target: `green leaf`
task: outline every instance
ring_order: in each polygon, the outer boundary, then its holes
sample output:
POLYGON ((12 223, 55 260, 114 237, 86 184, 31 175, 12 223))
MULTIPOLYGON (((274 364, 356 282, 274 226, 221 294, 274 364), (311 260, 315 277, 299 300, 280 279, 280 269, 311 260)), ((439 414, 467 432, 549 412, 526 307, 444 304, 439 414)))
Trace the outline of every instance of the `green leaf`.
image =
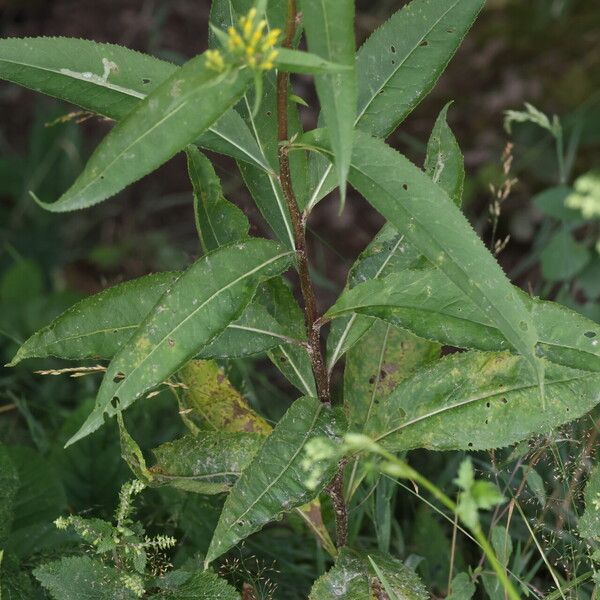
POLYGON ((207 253, 220 247, 248 237, 249 225, 248 220, 242 211, 224 197, 220 182, 210 161, 194 146, 187 146, 186 151, 189 176, 194 190, 194 208, 197 230, 203 251, 207 253))
POLYGON ((252 460, 260 448, 265 438, 255 433, 237 432, 205 431, 194 435, 189 434, 172 442, 166 443, 152 450, 157 462, 149 469, 153 477, 151 485, 170 485, 183 490, 203 494, 215 494, 229 491, 243 470, 252 460))
POLYGON ((34 570, 34 575, 38 580, 52 595, 55 600, 134 600, 138 597, 134 592, 125 587, 118 570, 104 564, 100 561, 86 556, 64 557, 59 560, 41 565, 34 570))
POLYGON ((549 216, 561 221, 568 222, 572 222, 581 220, 581 216, 577 211, 567 207, 565 201, 573 189, 564 185, 559 185, 545 190, 535 195, 532 199, 533 204, 545 215, 549 216))
POLYGON ((93 398, 86 398, 64 421, 58 434, 53 441, 51 452, 51 461, 57 472, 66 492, 69 509, 75 514, 83 513, 91 506, 112 507, 121 487, 130 476, 130 471, 120 457, 118 431, 114 422, 89 436, 78 444, 65 450, 64 445, 71 436, 77 432, 94 406, 93 398))
POLYGON ((351 430, 361 431, 372 413, 387 395, 393 392, 399 383, 412 374, 421 366, 439 358, 440 346, 421 339, 382 321, 377 321, 352 349, 347 354, 344 376, 344 403, 351 430))
POLYGON ((340 552, 334 566, 316 581, 310 593, 309 600, 368 600, 380 596, 385 591, 380 580, 384 578, 389 588, 388 594, 391 600, 395 597, 404 600, 416 600, 429 598, 425 588, 414 572, 397 559, 387 554, 381 553, 373 553, 367 554, 348 548, 343 548, 340 552))
POLYGON ((279 47, 277 50, 278 54, 274 62, 278 69, 287 72, 307 74, 320 74, 337 73, 347 71, 352 71, 352 66, 334 63, 314 54, 287 48, 279 47))
MULTIPOLYGON (((358 81, 358 109, 355 125, 361 130, 386 139, 431 90, 444 70, 473 23, 486 0, 449 0, 445 2, 426 0, 414 0, 395 14, 372 34, 358 51, 356 61, 356 69, 358 81)), ((311 163, 312 194, 309 203, 311 207, 334 187, 336 181, 329 176, 332 168, 317 156, 311 163)))
POLYGON ((527 485, 529 489, 534 495, 543 508, 546 504, 546 494, 544 481, 540 474, 533 468, 528 465, 523 467, 523 471, 526 476, 527 485))
POLYGON ((84 208, 103 201, 157 168, 191 143, 218 120, 220 116, 242 96, 252 77, 247 71, 235 70, 217 74, 206 66, 204 55, 200 55, 183 65, 149 95, 110 132, 98 147, 75 183, 56 203, 42 205, 52 212, 62 212, 84 208))
POLYGON ((0 78, 22 85, 31 89, 78 105, 85 109, 113 119, 122 119, 135 108, 139 101, 169 77, 178 68, 174 65, 120 46, 72 38, 50 37, 32 38, 10 38, 0 40, 0 78))
POLYGON ((525 358, 504 353, 466 352, 452 355, 424 368, 402 383, 381 403, 365 429, 368 434, 390 451, 399 452, 414 448, 426 448, 436 450, 479 450, 504 447, 535 435, 546 434, 556 427, 578 418, 593 408, 600 400, 599 394, 600 374, 577 370, 546 362, 546 405, 544 410, 537 392, 537 386, 525 358))
MULTIPOLYGON (((73 360, 98 359, 111 359, 131 336, 166 290, 177 280, 181 273, 158 273, 123 283, 80 301, 26 341, 8 366, 14 366, 26 358, 53 356, 73 360)), ((272 313, 273 309, 268 307, 270 292, 261 292, 263 285, 252 303, 248 305, 238 320, 230 324, 225 331, 198 353, 200 358, 238 358, 263 353, 285 342, 289 344, 290 334, 289 322, 285 325, 276 320, 272 313)), ((300 330, 300 339, 304 339, 303 324, 300 330)))
POLYGON ((576 242, 569 231, 563 229, 554 235, 548 244, 541 252, 541 259, 542 273, 544 278, 550 281, 562 281, 571 279, 579 273, 590 261, 591 255, 588 249, 583 245, 576 242))
MULTIPOLYGON (((517 351, 526 357, 538 378, 541 394, 543 398, 543 376, 542 363, 534 356, 538 335, 527 311, 495 259, 485 247, 464 216, 443 190, 413 164, 382 141, 357 131, 356 141, 349 178, 350 182, 409 242, 453 281, 475 305, 483 311, 517 351)), ((309 137, 324 149, 322 132, 316 131, 309 137)))
POLYGON ((288 381, 294 385, 299 391, 306 395, 316 396, 317 392, 310 357, 306 349, 295 345, 287 344, 289 345, 282 345, 268 352, 269 357, 273 363, 280 371, 288 381))
POLYGON ((13 519, 13 509, 15 497, 19 487, 19 476, 18 471, 9 454, 6 446, 0 446, 0 547, 3 548, 7 537, 10 532, 13 519))
MULTIPOLYGON (((207 429, 213 429, 219 432, 240 432, 267 435, 271 433, 273 427, 251 408, 239 392, 232 387, 224 373, 214 362, 204 361, 191 361, 178 374, 187 389, 178 395, 181 416, 188 428, 194 433, 205 434, 207 429)), ((323 523, 318 498, 310 503, 295 509, 330 554, 335 554, 335 548, 323 523)), ((274 288, 287 289, 287 286, 274 284, 269 282, 274 288)), ((248 461, 254 456, 255 452, 248 456, 248 461)))
POLYGON ((202 430, 209 430, 231 432, 250 432, 265 435, 269 434, 272 428, 262 417, 252 410, 241 394, 232 386, 222 368, 213 361, 194 360, 186 364, 178 373, 178 378, 185 387, 182 391, 177 392, 180 408, 180 413, 187 427, 194 433, 198 433, 202 430))
POLYGON ((150 597, 150 600, 240 600, 240 596, 234 588, 228 584, 226 580, 219 577, 210 570, 196 572, 180 586, 173 590, 165 591, 150 597))
POLYGON ((192 265, 161 298, 156 306, 112 361, 102 383, 96 402, 96 406, 80 430, 68 443, 73 443, 100 427, 105 413, 111 416, 123 410, 145 392, 164 381, 241 315, 261 282, 280 273, 291 265, 291 253, 273 242, 260 239, 254 239, 231 246, 224 247, 207 255, 192 265))
POLYGON ((431 178, 437 184, 444 190, 457 206, 461 207, 465 175, 464 160, 459 145, 446 120, 450 102, 442 109, 437 119, 428 142, 424 170, 431 178))
POLYGON ((463 572, 456 575, 452 581, 451 592, 447 598, 447 600, 471 600, 471 599, 475 593, 476 588, 468 574, 463 572))
POLYGON ((491 537, 492 545, 498 559, 503 566, 507 567, 512 554, 513 548, 512 539, 507 528, 497 525, 492 528, 491 537))
MULTIPOLYGON (((47 37, 32 38, 12 38, 0 40, 0 78, 10 81, 77 105, 84 109, 117 120, 125 118, 139 103, 177 70, 177 66, 120 46, 73 38, 47 37)), ((238 160, 248 161, 264 169, 269 169, 246 124, 234 110, 229 110, 197 140, 203 147, 232 156, 238 160)))
POLYGON ((18 474, 18 488, 13 495, 13 518, 10 527, 10 535, 2 548, 22 558, 51 547, 62 537, 53 524, 54 519, 61 515, 66 508, 66 500, 64 490, 56 473, 49 462, 31 448, 23 447, 5 447, 7 454, 18 474))
POLYGON ((28 339, 19 349, 9 366, 14 366, 25 359, 37 357, 39 358, 51 356, 74 360, 98 358, 102 359, 111 358, 126 342, 163 294, 177 279, 180 274, 167 272, 146 276, 117 285, 85 299, 76 304, 28 339))
POLYGON ((315 498, 331 477, 336 466, 332 464, 323 474, 316 489, 308 489, 305 483, 307 476, 301 465, 303 458, 303 449, 308 441, 317 437, 335 437, 336 429, 331 408, 319 402, 316 398, 304 397, 294 403, 279 422, 252 462, 244 471, 227 498, 206 557, 206 563, 210 563, 248 536, 285 513, 315 498))
POLYGON ((484 0, 451 0, 444 2, 425 0, 414 0, 397 12, 370 36, 357 54, 358 91, 358 125, 362 130, 384 138, 395 129, 398 125, 430 91, 452 57, 484 5, 484 0))
POLYGON ((315 85, 320 102, 324 121, 329 133, 337 176, 337 182, 340 189, 343 209, 345 197, 346 183, 352 152, 357 101, 357 85, 355 63, 354 0, 300 0, 304 26, 309 50, 325 60, 349 67, 347 71, 331 74, 319 75, 315 76, 315 85))
POLYGON ((578 528, 581 536, 586 539, 596 541, 600 540, 600 465, 595 465, 590 474, 584 491, 585 509, 578 522, 578 528))
MULTIPOLYGON (((421 337, 456 347, 495 351, 511 349, 508 342, 492 319, 471 300, 438 269, 429 268, 418 270, 408 269, 381 279, 367 281, 343 293, 325 315, 330 318, 343 317, 349 314, 361 314, 380 318, 408 330, 421 337)), ((559 304, 533 298, 514 287, 514 294, 523 304, 538 333, 537 351, 553 362, 581 369, 600 371, 600 346, 596 339, 600 336, 600 328, 596 323, 559 304)))

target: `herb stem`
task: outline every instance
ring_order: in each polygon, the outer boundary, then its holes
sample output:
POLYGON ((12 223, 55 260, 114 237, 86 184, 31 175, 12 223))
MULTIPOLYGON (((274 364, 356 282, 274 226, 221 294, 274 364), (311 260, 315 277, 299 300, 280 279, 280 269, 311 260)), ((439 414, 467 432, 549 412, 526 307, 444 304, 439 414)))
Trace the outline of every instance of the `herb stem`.
MULTIPOLYGON (((309 271, 308 257, 305 234, 305 224, 299 209, 297 200, 293 188, 289 161, 288 132, 288 100, 289 74, 279 70, 277 77, 277 103, 278 137, 279 144, 278 153, 281 185, 290 215, 293 231, 301 291, 304 303, 304 310, 308 341, 308 350, 316 383, 318 395, 321 402, 330 404, 329 380, 326 371, 321 348, 320 326, 317 316, 316 300, 313 286, 309 271)), ((282 46, 286 48, 291 47, 296 31, 296 23, 297 11, 295 0, 288 0, 288 15, 286 25, 285 36, 282 46)))

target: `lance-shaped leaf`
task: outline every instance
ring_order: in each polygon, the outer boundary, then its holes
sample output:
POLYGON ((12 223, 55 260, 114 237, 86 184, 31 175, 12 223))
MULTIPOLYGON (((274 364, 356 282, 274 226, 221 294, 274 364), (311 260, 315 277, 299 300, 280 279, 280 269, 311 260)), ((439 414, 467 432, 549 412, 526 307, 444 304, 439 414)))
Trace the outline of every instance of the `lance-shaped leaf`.
MULTIPOLYGON (((256 434, 269 435, 273 429, 264 419, 251 408, 239 392, 231 385, 223 371, 213 361, 190 361, 177 375, 186 387, 185 392, 177 394, 180 406, 180 413, 185 424, 193 432, 203 434, 208 429, 229 432, 251 432, 256 434)), ((320 504, 318 498, 305 505, 296 508, 296 512, 306 523, 323 546, 331 555, 335 555, 335 547, 322 520, 320 504)))
POLYGON ((315 76, 315 83, 322 110, 323 119, 328 130, 334 157, 334 162, 343 205, 345 197, 346 181, 352 153, 357 96, 356 72, 354 68, 355 58, 354 0, 300 0, 305 31, 309 50, 327 61, 341 64, 349 67, 347 71, 315 76))
POLYGON ((546 394, 544 407, 538 393, 536 381, 524 357, 504 353, 483 353, 473 351, 452 355, 424 368, 398 386, 395 391, 381 402, 366 428, 366 433, 390 450, 396 452, 417 448, 440 450, 482 450, 507 446, 535 435, 546 434, 557 427, 582 416, 600 402, 600 373, 578 370, 546 362, 546 394))
POLYGON ((373 412, 386 396, 393 392, 397 385, 423 365, 439 358, 440 345, 419 338, 388 323, 377 321, 348 353, 344 373, 344 403, 351 430, 360 430, 368 420, 373 412))
POLYGON ((585 509, 578 523, 578 528, 582 537, 586 539, 596 541, 600 540, 600 511, 598 508, 598 501, 600 498, 600 468, 597 464, 592 470, 590 474, 586 485, 584 494, 585 504, 585 509))
MULTIPOLYGON (((14 366, 24 359, 52 356, 70 360, 111 359, 139 326, 166 290, 182 274, 174 272, 154 274, 119 284, 81 301, 70 308, 45 327, 30 337, 21 347, 9 365, 14 366)), ((277 321, 264 303, 269 295, 261 292, 261 286, 254 301, 246 307, 239 319, 229 325, 224 332, 198 352, 200 358, 239 358, 263 353, 284 343, 300 343, 289 337, 289 320, 286 327, 277 321)), ((300 337, 304 337, 302 330, 300 337)))
POLYGON ((390 590, 403 600, 423 600, 429 597, 424 586, 416 574, 399 560, 387 554, 377 552, 368 555, 356 550, 344 548, 340 552, 333 567, 316 581, 310 593, 309 600, 369 600, 376 597, 382 597, 383 587, 379 576, 383 576, 390 587, 390 590), (377 567, 378 573, 373 566, 373 561, 377 567))
POLYGON ((210 563, 248 536, 285 513, 315 498, 334 472, 335 461, 319 480, 316 488, 310 489, 306 486, 307 474, 302 467, 304 449, 307 442, 316 437, 335 438, 336 426, 331 408, 319 402, 317 398, 305 397, 298 400, 291 406, 270 435, 255 458, 234 486, 226 501, 206 556, 206 563, 210 563))
POLYGON ((397 126, 429 92, 445 68, 484 5, 485 0, 450 0, 446 2, 426 0, 414 0, 397 12, 370 36, 357 54, 358 90, 358 122, 361 129, 378 136, 385 137, 394 130, 397 126))
MULTIPOLYGON (((438 269, 428 268, 419 270, 406 270, 378 280, 367 281, 343 293, 335 304, 326 314, 331 317, 357 313, 379 318, 411 331, 420 337, 459 347, 493 351, 510 350, 510 344, 489 315, 483 311, 438 269)), ((533 298, 514 287, 515 294, 523 304, 538 333, 537 352, 554 362, 575 368, 600 372, 600 326, 579 314, 559 304, 533 298)))
POLYGON ((103 201, 157 168, 191 143, 219 119, 224 112, 235 104, 243 94, 251 79, 249 71, 236 69, 219 74, 207 67, 204 55, 200 55, 183 65, 149 95, 110 132, 98 147, 88 162, 83 172, 69 190, 55 204, 42 204, 52 212, 62 212, 84 208, 103 201))
POLYGON ((187 491, 203 494, 215 494, 229 491, 245 467, 249 465, 264 441, 264 436, 255 433, 212 431, 205 431, 195 434, 189 434, 177 440, 164 444, 152 450, 157 462, 149 469, 152 476, 151 485, 169 485, 187 491))
POLYGON ((432 181, 440 186, 459 207, 461 206, 465 175, 464 160, 458 143, 447 122, 447 114, 450 102, 441 111, 436 121, 427 145, 427 152, 424 167, 426 173, 431 177, 432 181))
MULTIPOLYGON (((540 394, 543 398, 543 364, 536 358, 535 348, 538 338, 534 325, 521 299, 509 282, 498 263, 485 247, 465 217, 444 191, 407 159, 380 140, 357 130, 356 140, 349 178, 351 184, 418 250, 460 288, 467 297, 486 314, 514 348, 527 359, 536 373, 540 384, 540 394)), ((328 148, 321 129, 306 136, 322 148, 328 148)))
POLYGON ((249 407, 242 395, 231 385, 222 368, 213 361, 195 360, 185 365, 178 373, 178 379, 184 384, 184 390, 178 393, 180 412, 185 423, 192 432, 197 433, 201 430, 210 430, 230 432, 251 432, 268 436, 272 429, 270 425, 259 415, 249 407))
POLYGON ((207 253, 217 248, 242 239, 248 237, 249 223, 243 212, 224 197, 220 182, 210 161, 193 145, 186 148, 188 172, 194 191, 194 208, 197 231, 203 251, 207 253))
POLYGON ((14 366, 24 359, 37 357, 41 358, 51 356, 74 360, 99 358, 104 359, 111 358, 131 336, 165 291, 176 281, 181 273, 168 272, 150 275, 117 285, 85 299, 76 304, 52 321, 49 325, 32 335, 19 349, 9 366, 14 366))
MULTIPOLYGON (((473 23, 486 0, 451 0, 447 2, 426 0, 413 0, 372 33, 357 53, 356 68, 358 83, 358 110, 355 125, 364 131, 385 139, 394 130, 431 90, 444 70, 473 23)), ((318 157, 312 157, 311 162, 311 196, 308 205, 312 206, 334 188, 335 178, 331 175, 332 167, 318 157)))
POLYGON ((291 265, 291 254, 276 243, 260 239, 253 239, 231 246, 224 247, 205 256, 192 265, 163 296, 132 337, 113 359, 103 380, 96 402, 96 407, 77 434, 68 442, 71 443, 89 434, 102 424, 104 414, 112 415, 124 409, 145 392, 164 381, 230 324, 238 318, 251 299, 260 283, 280 273, 291 265))
MULTIPOLYGON (((143 99, 177 70, 178 66, 120 46, 73 38, 53 37, 13 38, 0 40, 0 79, 4 79, 79 106, 86 110, 117 120, 125 118, 143 99)), ((233 110, 229 110, 199 138, 198 143, 207 149, 226 154, 240 160, 247 161, 265 169, 271 169, 264 160, 249 129, 239 115, 233 110)))

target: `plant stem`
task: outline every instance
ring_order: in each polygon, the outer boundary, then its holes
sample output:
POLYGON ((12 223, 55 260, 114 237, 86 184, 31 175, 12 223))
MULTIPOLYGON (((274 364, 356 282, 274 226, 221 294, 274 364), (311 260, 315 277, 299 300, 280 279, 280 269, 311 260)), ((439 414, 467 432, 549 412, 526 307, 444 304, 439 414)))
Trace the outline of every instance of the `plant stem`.
MULTIPOLYGON (((317 318, 316 300, 312 282, 310 277, 304 223, 293 188, 290 169, 288 151, 288 96, 289 74, 279 70, 277 77, 277 102, 278 136, 279 145, 278 152, 280 175, 280 182, 290 215, 292 225, 297 258, 297 264, 302 296, 304 303, 304 310, 308 341, 308 350, 316 383, 318 395, 321 402, 329 404, 330 400, 329 383, 321 348, 320 330, 317 318)), ((282 46, 290 49, 296 30, 296 19, 297 13, 295 0, 288 0, 288 13, 285 36, 282 46)))
MULTIPOLYGON (((280 174, 280 182, 290 215, 293 231, 300 285, 304 304, 304 311, 308 342, 308 351, 317 388, 318 397, 322 403, 329 405, 331 401, 328 376, 322 354, 320 329, 321 323, 317 315, 316 300, 312 281, 310 276, 305 234, 305 218, 301 214, 293 188, 289 161, 288 102, 289 74, 279 70, 277 77, 278 154, 280 174)), ((338 548, 347 544, 348 512, 344 496, 343 475, 346 462, 341 461, 337 472, 328 489, 335 510, 336 540, 338 548)), ((288 10, 283 48, 291 48, 296 31, 297 10, 296 0, 288 0, 288 10)))
POLYGON ((333 505, 335 513, 336 533, 336 546, 340 548, 347 545, 348 529, 348 515, 344 495, 344 470, 347 463, 347 459, 342 459, 339 464, 336 474, 327 489, 333 505))

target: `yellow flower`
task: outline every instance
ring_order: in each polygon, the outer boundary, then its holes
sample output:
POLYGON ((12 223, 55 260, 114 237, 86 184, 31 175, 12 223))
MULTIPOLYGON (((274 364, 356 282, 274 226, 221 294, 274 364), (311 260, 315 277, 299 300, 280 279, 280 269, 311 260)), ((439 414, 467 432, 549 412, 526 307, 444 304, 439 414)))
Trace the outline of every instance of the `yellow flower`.
POLYGON ((227 31, 227 40, 226 47, 233 62, 242 63, 253 69, 264 70, 271 70, 274 66, 274 61, 277 56, 277 51, 272 50, 279 38, 282 30, 276 29, 265 33, 267 26, 266 20, 256 21, 257 11, 253 7, 246 16, 241 17, 238 22, 238 27, 230 26, 227 31))
POLYGON ((222 54, 217 50, 207 50, 205 54, 205 63, 208 69, 214 70, 218 72, 222 72, 225 67, 225 63, 222 54))

